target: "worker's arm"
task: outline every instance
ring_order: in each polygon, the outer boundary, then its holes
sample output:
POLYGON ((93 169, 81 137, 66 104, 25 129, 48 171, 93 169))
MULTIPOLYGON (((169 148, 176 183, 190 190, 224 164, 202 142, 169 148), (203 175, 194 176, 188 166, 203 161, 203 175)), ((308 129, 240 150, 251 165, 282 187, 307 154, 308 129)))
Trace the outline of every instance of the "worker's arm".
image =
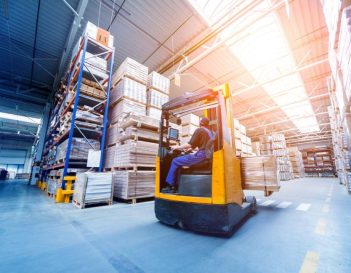
POLYGON ((192 148, 190 144, 186 143, 184 144, 179 146, 175 146, 171 147, 173 151, 174 150, 188 150, 192 148))

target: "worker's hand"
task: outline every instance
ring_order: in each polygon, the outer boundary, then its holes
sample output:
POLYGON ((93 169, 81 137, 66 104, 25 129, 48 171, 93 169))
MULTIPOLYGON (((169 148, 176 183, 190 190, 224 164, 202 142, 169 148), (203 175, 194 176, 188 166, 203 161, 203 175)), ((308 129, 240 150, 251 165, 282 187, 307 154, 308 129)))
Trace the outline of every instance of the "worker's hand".
POLYGON ((190 148, 184 149, 184 153, 185 151, 187 153, 192 151, 192 150, 191 146, 190 148))
POLYGON ((175 145, 177 146, 171 146, 171 149, 172 151, 180 149, 179 148, 179 146, 175 145))

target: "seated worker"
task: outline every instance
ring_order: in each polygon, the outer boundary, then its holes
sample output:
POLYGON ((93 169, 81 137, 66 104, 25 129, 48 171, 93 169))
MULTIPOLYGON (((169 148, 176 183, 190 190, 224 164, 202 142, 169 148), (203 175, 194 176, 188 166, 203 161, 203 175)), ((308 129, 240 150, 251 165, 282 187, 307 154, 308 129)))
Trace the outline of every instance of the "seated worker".
POLYGON ((200 128, 196 129, 194 133, 189 142, 180 146, 174 146, 170 148, 173 150, 181 150, 188 151, 192 149, 198 148, 198 151, 194 154, 189 154, 182 156, 177 157, 173 159, 168 174, 166 178, 167 187, 162 190, 163 193, 175 193, 178 181, 179 172, 181 167, 185 166, 189 167, 200 163, 206 159, 206 153, 205 149, 207 144, 213 137, 213 133, 208 129, 209 125, 209 118, 203 117, 200 122, 200 128))

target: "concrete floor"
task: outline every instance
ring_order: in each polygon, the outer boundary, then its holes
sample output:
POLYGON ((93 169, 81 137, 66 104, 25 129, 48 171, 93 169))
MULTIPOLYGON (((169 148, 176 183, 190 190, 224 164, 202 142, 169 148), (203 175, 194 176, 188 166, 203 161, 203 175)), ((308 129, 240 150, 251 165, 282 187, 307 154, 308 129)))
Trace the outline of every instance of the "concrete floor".
POLYGON ((351 197, 335 178, 306 178, 283 183, 281 191, 268 198, 259 197, 258 213, 252 217, 229 239, 204 236, 164 226, 155 219, 153 211, 153 202, 141 203, 134 205, 118 204, 111 206, 103 206, 79 210, 71 204, 56 204, 41 191, 35 187, 31 187, 20 181, 0 182, 0 272, 150 272, 154 273, 159 272, 262 272, 267 273, 300 272, 316 272, 346 273, 351 272, 351 197))

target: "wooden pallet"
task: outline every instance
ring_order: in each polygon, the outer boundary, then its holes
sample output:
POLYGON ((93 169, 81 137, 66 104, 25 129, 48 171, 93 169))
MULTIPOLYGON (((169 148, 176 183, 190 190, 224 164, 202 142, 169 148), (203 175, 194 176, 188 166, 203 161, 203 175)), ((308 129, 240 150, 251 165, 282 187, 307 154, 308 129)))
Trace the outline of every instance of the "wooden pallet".
POLYGON ((136 203, 152 201, 155 199, 154 195, 150 195, 146 196, 134 197, 126 198, 128 199, 114 197, 113 199, 118 202, 121 202, 131 204, 136 204, 136 203))
POLYGON ((131 170, 135 171, 142 170, 155 170, 156 166, 155 164, 130 164, 132 165, 117 167, 112 167, 111 169, 112 171, 127 170, 131 170))
POLYGON ((109 200, 93 202, 85 203, 79 203, 78 201, 74 200, 72 200, 72 203, 77 207, 81 209, 88 207, 86 206, 95 205, 100 205, 104 204, 111 205, 113 204, 113 200, 109 200))

